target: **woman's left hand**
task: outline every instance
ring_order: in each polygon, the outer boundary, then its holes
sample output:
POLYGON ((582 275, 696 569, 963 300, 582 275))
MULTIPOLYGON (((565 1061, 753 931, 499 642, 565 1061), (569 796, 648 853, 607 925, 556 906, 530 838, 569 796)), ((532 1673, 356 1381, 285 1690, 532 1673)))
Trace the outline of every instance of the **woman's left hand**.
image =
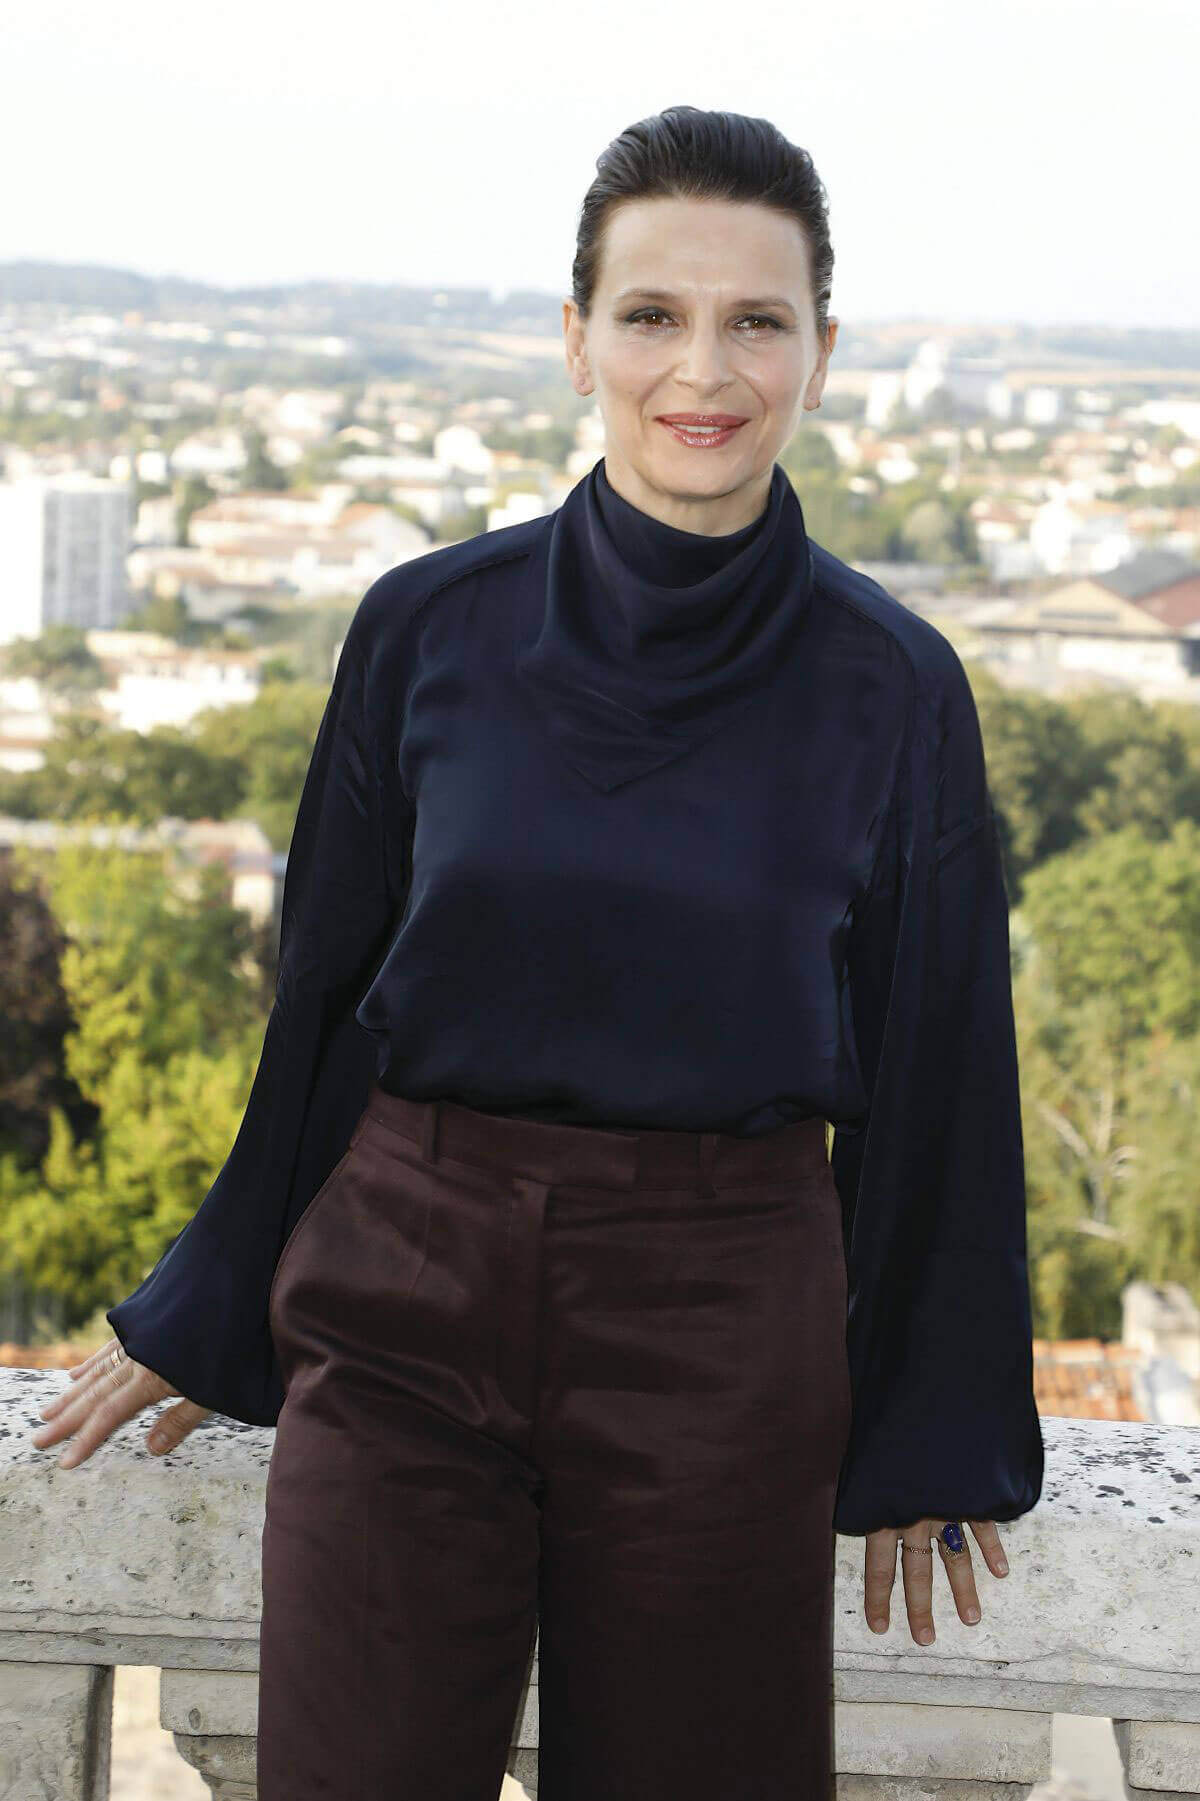
MULTIPOLYGON (((968 1540, 964 1530, 962 1551, 953 1554, 938 1536, 946 1522, 942 1519, 924 1519, 902 1529, 886 1528, 865 1535, 865 1611, 869 1627, 879 1633, 888 1629, 890 1598, 895 1576, 898 1544, 910 1631, 916 1643, 932 1643, 935 1637, 932 1609, 933 1565, 938 1557, 944 1565, 960 1620, 967 1624, 978 1624, 981 1612, 968 1540)), ((961 1521, 971 1528, 991 1572, 997 1576, 1007 1575, 1008 1566, 995 1522, 988 1520, 961 1521)))

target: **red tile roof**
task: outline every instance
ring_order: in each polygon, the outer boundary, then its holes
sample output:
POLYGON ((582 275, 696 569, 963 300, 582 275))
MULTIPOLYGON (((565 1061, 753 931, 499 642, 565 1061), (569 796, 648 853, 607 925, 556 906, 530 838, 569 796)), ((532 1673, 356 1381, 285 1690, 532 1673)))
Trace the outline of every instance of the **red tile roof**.
POLYGON ((1132 1374, 1144 1360, 1143 1353, 1125 1345, 1096 1338, 1053 1341, 1035 1338, 1033 1342, 1035 1400, 1039 1414, 1076 1418, 1141 1421, 1146 1417, 1136 1403, 1132 1374))

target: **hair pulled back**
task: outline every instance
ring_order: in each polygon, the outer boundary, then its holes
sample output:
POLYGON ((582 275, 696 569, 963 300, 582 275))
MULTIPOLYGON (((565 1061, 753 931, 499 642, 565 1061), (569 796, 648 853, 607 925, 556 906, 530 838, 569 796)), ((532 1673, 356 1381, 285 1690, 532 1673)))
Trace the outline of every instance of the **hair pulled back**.
POLYGON ((589 317, 598 276, 607 219, 620 203, 647 198, 704 198, 757 202, 798 220, 807 238, 816 328, 822 344, 826 336, 834 257, 829 232, 827 194, 808 151, 793 144, 766 118, 679 105, 625 127, 596 160, 597 172, 582 201, 572 271, 572 298, 582 318, 589 317))

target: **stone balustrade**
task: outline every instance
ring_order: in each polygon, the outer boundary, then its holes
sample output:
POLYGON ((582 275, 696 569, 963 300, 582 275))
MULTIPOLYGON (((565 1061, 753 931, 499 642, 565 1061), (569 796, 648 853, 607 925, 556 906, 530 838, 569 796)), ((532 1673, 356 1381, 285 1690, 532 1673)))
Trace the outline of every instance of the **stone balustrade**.
MULTIPOLYGON (((838 1801, 994 1801, 1025 1797, 1050 1775, 1051 1727, 1055 1712, 1113 1718, 1132 1801, 1200 1798, 1200 1434, 1195 1427, 1044 1419, 1048 1470, 1041 1504, 1002 1530, 1012 1574, 997 1581, 976 1558, 984 1619, 972 1628, 957 1619, 941 1569, 935 1569, 935 1644, 919 1648, 909 1634, 898 1573, 889 1633, 878 1638, 866 1627, 862 1605, 862 1539, 838 1539, 834 1733, 838 1801)), ((161 1721, 221 1801, 254 1801, 260 1537, 273 1432, 211 1417, 164 1460, 142 1450, 145 1418, 123 1429, 74 1470, 57 1468, 58 1448, 32 1445, 41 1405, 68 1381, 62 1371, 0 1370, 0 1795, 7 1801, 107 1801, 114 1665, 161 1666, 161 1721)), ((538 1723, 536 1646, 514 1724, 509 1769, 531 1794, 536 1793, 538 1723)))

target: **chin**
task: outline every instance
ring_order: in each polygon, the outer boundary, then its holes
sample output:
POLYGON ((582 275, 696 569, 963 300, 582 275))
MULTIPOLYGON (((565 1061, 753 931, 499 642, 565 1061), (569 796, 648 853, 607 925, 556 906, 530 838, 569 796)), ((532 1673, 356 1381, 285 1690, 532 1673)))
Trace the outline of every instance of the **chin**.
POLYGON ((732 481, 748 478, 753 472, 753 457, 748 448, 733 444, 721 449, 697 449, 678 444, 668 438, 666 444, 652 447, 644 458, 642 466, 667 474, 676 482, 681 475, 691 478, 701 488, 713 485, 728 485, 732 481))
POLYGON ((677 494, 703 496, 729 493, 755 479, 757 472, 748 458, 723 455, 717 452, 701 451, 691 453, 697 461, 707 459, 710 466, 702 469, 690 467, 685 460, 689 453, 680 447, 679 458, 664 458, 656 461, 654 478, 657 484, 677 494))

